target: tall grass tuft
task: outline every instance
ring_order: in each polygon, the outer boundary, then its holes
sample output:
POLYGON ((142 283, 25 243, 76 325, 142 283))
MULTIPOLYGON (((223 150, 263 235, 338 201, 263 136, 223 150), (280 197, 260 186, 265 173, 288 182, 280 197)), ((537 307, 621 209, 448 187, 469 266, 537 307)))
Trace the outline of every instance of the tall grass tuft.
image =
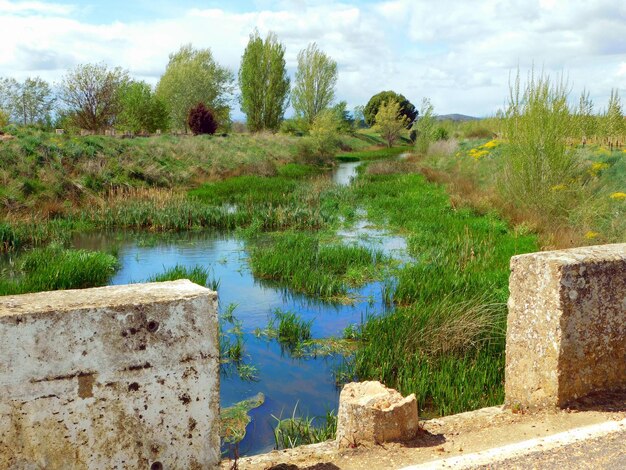
POLYGON ((76 289, 102 286, 106 284, 114 273, 118 265, 117 259, 110 254, 80 250, 62 249, 54 246, 45 248, 38 248, 27 252, 18 258, 15 271, 0 279, 0 295, 11 295, 54 290, 76 289))
POLYGON ((220 283, 219 279, 214 279, 210 277, 210 272, 208 269, 201 266, 187 267, 185 265, 177 265, 164 271, 163 273, 151 276, 147 282, 159 282, 172 281, 182 279, 187 279, 201 286, 208 287, 215 291, 218 290, 220 283))
POLYGON ((318 234, 306 232, 285 232, 272 234, 267 240, 260 241, 250 249, 250 264, 255 276, 279 282, 297 291, 325 298, 345 296, 349 288, 356 284, 360 284, 375 277, 377 268, 386 260, 380 251, 357 246, 338 243, 323 243, 318 234))
POLYGON ((311 328, 314 320, 307 321, 303 320, 300 315, 294 312, 284 311, 276 309, 270 318, 267 329, 269 336, 275 336, 279 343, 286 346, 291 349, 295 348, 304 341, 311 339, 311 328))
POLYGON ((274 417, 277 423, 274 429, 275 446, 276 450, 293 448, 304 445, 322 442, 335 438, 337 426, 337 415, 332 411, 327 412, 324 417, 299 417, 296 415, 297 411, 297 404, 290 418, 282 419, 274 417), (315 423, 320 422, 320 424, 315 423))

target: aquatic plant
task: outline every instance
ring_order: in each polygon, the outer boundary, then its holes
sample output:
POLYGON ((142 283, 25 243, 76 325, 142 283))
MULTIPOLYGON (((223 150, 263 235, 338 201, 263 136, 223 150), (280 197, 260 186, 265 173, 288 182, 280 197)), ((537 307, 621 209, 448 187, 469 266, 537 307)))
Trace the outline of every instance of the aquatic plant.
POLYGON ((45 291, 84 288, 102 286, 106 284, 117 269, 118 263, 115 257, 106 253, 81 250, 62 249, 56 245, 44 248, 37 248, 26 252, 18 257, 15 262, 15 269, 5 273, 0 280, 0 295, 10 295, 45 291))
POLYGON ((318 234, 306 232, 284 232, 272 234, 268 239, 259 242, 250 248, 250 265, 255 276, 280 282, 293 290, 325 298, 345 296, 350 287, 363 283, 376 276, 376 270, 387 260, 381 252, 364 247, 339 243, 323 243, 318 234), (355 276, 356 271, 360 276, 355 276))
POLYGON ((182 279, 187 279, 195 283, 204 287, 208 287, 215 291, 218 290, 220 283, 219 279, 210 278, 210 270, 201 266, 197 265, 193 267, 188 267, 178 264, 176 266, 167 269, 161 274, 151 276, 148 280, 148 282, 157 282, 172 281, 182 279))
POLYGON ((276 421, 276 425, 274 429, 275 449, 285 449, 297 447, 303 445, 323 442, 327 440, 335 438, 337 425, 337 417, 334 411, 329 411, 322 417, 301 417, 297 416, 297 403, 291 417, 283 419, 272 416, 276 421), (321 423, 316 425, 316 421, 321 423))

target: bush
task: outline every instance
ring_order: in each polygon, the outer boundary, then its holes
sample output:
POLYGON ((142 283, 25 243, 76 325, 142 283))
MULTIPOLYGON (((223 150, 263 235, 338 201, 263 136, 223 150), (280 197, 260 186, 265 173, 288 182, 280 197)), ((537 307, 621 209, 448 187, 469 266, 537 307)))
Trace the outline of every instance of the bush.
MULTIPOLYGON (((7 113, 1 109, 0 110, 0 128, 4 127, 8 125, 9 121, 9 117, 8 113, 7 113)), ((0 130, 0 134, 2 133, 1 128, 0 130)))
POLYGON ((494 134, 491 130, 484 127, 477 127, 470 129, 465 133, 465 137, 472 139, 489 139, 493 138, 494 134))
POLYGON ((287 119, 282 122, 280 126, 280 132, 284 134, 292 135, 297 136, 305 136, 308 132, 308 125, 304 119, 298 118, 294 118, 292 119, 287 119))
POLYGON ((572 117, 568 104, 568 87, 563 81, 551 82, 549 76, 536 76, 531 72, 527 83, 521 90, 519 75, 512 86, 504 123, 505 136, 509 144, 504 148, 505 162, 502 187, 510 200, 523 206, 533 205, 546 210, 557 193, 554 189, 560 185, 570 185, 575 179, 578 163, 574 152, 567 146, 566 137, 572 134, 572 117))
POLYGON ((194 135, 205 134, 215 134, 218 127, 218 123, 215 116, 214 112, 202 103, 198 103, 195 107, 191 108, 188 115, 188 126, 194 135))
POLYGON ((448 140, 449 136, 448 130, 446 128, 442 127, 438 127, 435 131, 433 136, 435 141, 446 140, 448 140))

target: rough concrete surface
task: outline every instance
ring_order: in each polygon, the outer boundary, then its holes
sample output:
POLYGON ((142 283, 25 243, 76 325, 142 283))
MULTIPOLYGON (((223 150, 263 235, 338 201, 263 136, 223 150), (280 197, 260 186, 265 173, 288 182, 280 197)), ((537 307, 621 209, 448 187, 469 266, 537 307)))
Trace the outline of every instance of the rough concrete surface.
POLYGON ((171 282, 0 297, 0 468, 27 469, 122 468, 215 468, 219 461, 219 357, 216 294, 188 281, 171 282))
POLYGON ((418 414, 416 396, 412 394, 405 398, 397 391, 386 387, 377 381, 347 383, 343 388, 340 395, 336 439, 339 447, 353 447, 359 444, 370 443, 376 444, 393 441, 406 441, 414 438, 419 428, 418 414))
POLYGON ((515 256, 511 260, 510 294, 507 333, 505 388, 507 406, 526 408, 561 407, 578 398, 595 391, 616 389, 626 386, 626 244, 614 244, 515 256))

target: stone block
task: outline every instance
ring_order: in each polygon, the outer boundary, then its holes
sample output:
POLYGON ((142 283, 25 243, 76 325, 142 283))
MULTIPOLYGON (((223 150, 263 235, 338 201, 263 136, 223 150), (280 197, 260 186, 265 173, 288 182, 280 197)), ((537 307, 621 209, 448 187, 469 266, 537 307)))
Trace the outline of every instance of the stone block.
POLYGON ((393 441, 406 441, 415 438, 419 428, 418 412, 416 397, 412 394, 405 398, 397 391, 386 387, 377 380, 357 383, 350 383, 344 386, 340 395, 337 430, 337 443, 340 448, 352 447, 356 445, 367 444, 377 444, 393 441))
POLYGON ((40 293, 0 298, 0 468, 46 468, 51 469, 90 468, 200 469, 217 467, 220 457, 219 428, 219 356, 216 293, 187 281, 171 282, 40 293))
POLYGON ((626 244, 614 244, 515 256, 511 260, 510 292, 506 347, 505 398, 507 406, 534 409, 565 406, 570 402, 589 393, 626 387, 626 244))

